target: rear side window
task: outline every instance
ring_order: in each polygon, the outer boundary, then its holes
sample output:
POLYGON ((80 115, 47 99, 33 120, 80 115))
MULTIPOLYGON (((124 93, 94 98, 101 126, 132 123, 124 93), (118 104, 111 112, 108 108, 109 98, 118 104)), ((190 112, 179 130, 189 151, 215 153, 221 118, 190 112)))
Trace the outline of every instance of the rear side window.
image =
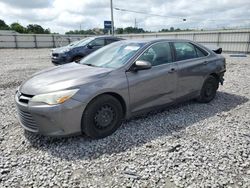
POLYGON ((209 54, 205 51, 197 47, 195 47, 197 54, 198 57, 203 57, 208 55, 209 54))
POLYGON ((117 41, 116 39, 106 39, 106 45, 110 44, 117 41))
POLYGON ((190 59, 198 57, 197 56, 195 48, 192 44, 185 42, 176 42, 175 41, 174 46, 176 53, 176 60, 178 61, 190 59))
POLYGON ((153 66, 161 65, 164 64, 171 63, 172 61, 171 49, 169 43, 167 42, 162 42, 153 45, 142 54, 138 60, 142 60, 150 62, 152 65, 153 66))

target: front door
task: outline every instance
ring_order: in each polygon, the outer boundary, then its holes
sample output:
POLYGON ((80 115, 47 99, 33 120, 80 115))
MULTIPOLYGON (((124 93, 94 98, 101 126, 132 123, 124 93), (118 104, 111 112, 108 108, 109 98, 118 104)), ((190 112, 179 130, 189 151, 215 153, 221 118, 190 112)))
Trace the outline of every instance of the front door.
POLYGON ((88 47, 87 54, 89 54, 104 46, 105 44, 105 39, 103 38, 99 38, 95 39, 89 43, 87 49, 88 47))
POLYGON ((131 113, 139 111, 149 107, 158 106, 169 103, 173 102, 175 99, 175 94, 177 82, 177 67, 176 63, 173 63, 171 50, 170 46, 168 42, 161 42, 154 44, 150 47, 140 56, 138 60, 142 60, 150 62, 152 64, 152 68, 147 70, 133 71, 128 71, 126 74, 129 86, 130 101, 131 113))

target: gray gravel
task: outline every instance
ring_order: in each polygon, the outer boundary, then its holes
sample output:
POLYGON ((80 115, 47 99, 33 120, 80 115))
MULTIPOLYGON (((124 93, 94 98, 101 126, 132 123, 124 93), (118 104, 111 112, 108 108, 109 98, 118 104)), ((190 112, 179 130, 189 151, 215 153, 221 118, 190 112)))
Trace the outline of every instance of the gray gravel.
POLYGON ((25 133, 17 121, 15 107, 13 98, 16 87, 33 73, 46 67, 52 66, 49 59, 49 49, 26 50, 0 50, 0 98, 0 187, 244 187, 250 187, 250 94, 249 90, 250 80, 250 58, 232 58, 227 55, 227 73, 225 77, 225 85, 221 87, 215 100, 208 104, 201 104, 191 101, 168 108, 160 112, 156 112, 126 121, 116 133, 104 139, 98 140, 92 140, 83 136, 59 139, 48 138, 25 133))

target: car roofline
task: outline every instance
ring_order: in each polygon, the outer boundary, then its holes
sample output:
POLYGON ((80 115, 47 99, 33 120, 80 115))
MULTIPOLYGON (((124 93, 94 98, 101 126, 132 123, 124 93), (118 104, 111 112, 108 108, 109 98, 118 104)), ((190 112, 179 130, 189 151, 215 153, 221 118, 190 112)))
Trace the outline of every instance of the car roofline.
POLYGON ((193 42, 193 41, 185 39, 173 39, 159 38, 155 39, 151 38, 152 39, 126 39, 127 42, 143 43, 147 44, 152 43, 165 41, 166 42, 193 42))
POLYGON ((118 39, 116 38, 121 39, 122 39, 124 38, 113 36, 109 36, 102 35, 98 36, 88 36, 95 39, 100 38, 112 38, 110 39, 115 38, 118 39))

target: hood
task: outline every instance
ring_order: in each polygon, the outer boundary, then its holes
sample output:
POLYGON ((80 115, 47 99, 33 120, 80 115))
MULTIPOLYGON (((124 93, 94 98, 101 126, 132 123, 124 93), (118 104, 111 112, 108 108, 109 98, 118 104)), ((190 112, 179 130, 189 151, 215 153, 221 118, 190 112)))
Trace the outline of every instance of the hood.
POLYGON ((35 74, 30 78, 21 84, 20 88, 20 92, 26 94, 30 95, 34 95, 53 92, 79 86, 85 84, 89 83, 94 82, 102 78, 113 70, 108 68, 94 67, 88 66, 75 63, 70 63, 64 65, 50 68, 39 72, 35 74))
POLYGON ((56 48, 52 50, 52 53, 63 53, 68 51, 72 49, 74 47, 72 46, 66 46, 62 47, 56 48))

